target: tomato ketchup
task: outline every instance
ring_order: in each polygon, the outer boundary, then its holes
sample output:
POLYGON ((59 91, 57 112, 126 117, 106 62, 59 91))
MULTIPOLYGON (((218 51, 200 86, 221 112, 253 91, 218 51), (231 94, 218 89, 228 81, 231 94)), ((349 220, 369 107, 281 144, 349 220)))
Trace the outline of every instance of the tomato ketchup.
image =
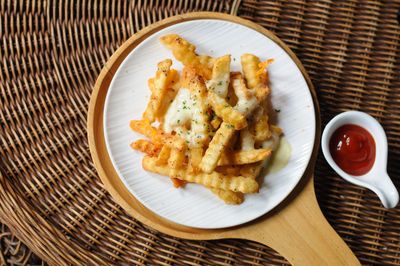
POLYGON ((333 134, 330 140, 329 146, 331 155, 332 155, 333 159, 340 168, 347 173, 352 175, 359 176, 367 173, 373 166, 375 159, 376 147, 374 139, 370 133, 365 129, 357 125, 351 124, 347 124, 338 128, 333 134))

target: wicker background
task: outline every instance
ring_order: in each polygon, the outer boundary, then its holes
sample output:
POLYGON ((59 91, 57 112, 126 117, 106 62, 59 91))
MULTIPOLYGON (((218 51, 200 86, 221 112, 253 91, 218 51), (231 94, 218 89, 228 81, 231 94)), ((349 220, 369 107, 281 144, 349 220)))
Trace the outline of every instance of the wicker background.
MULTIPOLYGON (((94 1, 76 0, 49 0, 34 1, 0 0, 0 221, 8 226, 1 225, 0 244, 0 262, 17 265, 42 263, 31 251, 50 264, 145 264, 170 265, 225 264, 248 265, 282 264, 286 261, 269 248, 251 242, 235 240, 211 241, 190 241, 178 239, 156 232, 137 222, 115 203, 100 182, 90 157, 86 134, 86 113, 92 87, 102 66, 121 43, 144 26, 171 15, 198 10, 216 11, 236 14, 256 22, 273 31, 293 49, 308 71, 318 92, 323 124, 339 112, 351 109, 367 111, 381 121, 387 133, 390 146, 388 172, 400 188, 400 27, 395 15, 400 7, 400 1, 321 0, 317 1, 291 0, 266 1, 261 0, 225 1, 201 0, 194 1, 162 0, 146 1, 102 0, 94 1)), ((336 176, 320 155, 316 171, 316 186, 318 199, 324 213, 334 228, 347 242, 363 264, 400 265, 400 208, 385 210, 371 192, 345 182, 336 176)))

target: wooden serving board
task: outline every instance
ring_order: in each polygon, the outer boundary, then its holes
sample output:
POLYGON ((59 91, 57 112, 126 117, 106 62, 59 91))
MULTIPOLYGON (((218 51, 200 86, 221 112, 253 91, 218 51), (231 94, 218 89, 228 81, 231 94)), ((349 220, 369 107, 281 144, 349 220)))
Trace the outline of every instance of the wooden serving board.
POLYGON ((97 170, 104 185, 114 198, 128 213, 141 222, 161 232, 181 238, 203 240, 231 238, 247 239, 262 243, 274 249, 294 265, 361 265, 357 259, 345 243, 337 234, 325 219, 319 207, 315 196, 313 172, 319 145, 320 127, 319 109, 315 91, 306 71, 292 51, 280 40, 274 35, 262 27, 249 21, 233 16, 217 13, 201 12, 171 17, 147 27, 127 40, 115 53, 105 65, 98 78, 91 97, 88 115, 88 135, 91 154, 97 170), (168 26, 185 21, 198 19, 217 19, 231 21, 251 28, 270 38, 283 48, 291 57, 302 72, 312 93, 316 114, 316 139, 314 144, 313 155, 301 181, 293 192, 274 210, 256 220, 240 226, 225 229, 209 230, 192 228, 176 224, 160 217, 143 206, 127 189, 115 171, 106 148, 103 131, 103 112, 106 95, 112 79, 118 68, 127 55, 148 36, 168 26))

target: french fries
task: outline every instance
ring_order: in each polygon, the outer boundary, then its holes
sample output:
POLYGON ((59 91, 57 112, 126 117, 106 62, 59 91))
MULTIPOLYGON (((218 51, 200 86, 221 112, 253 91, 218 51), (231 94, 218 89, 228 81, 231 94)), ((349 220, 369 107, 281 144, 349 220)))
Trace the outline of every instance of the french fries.
POLYGON ((222 122, 222 120, 217 116, 213 117, 213 118, 210 123, 213 128, 214 129, 218 129, 222 122))
POLYGON ((269 118, 266 109, 263 107, 261 107, 256 110, 253 120, 258 122, 253 124, 252 128, 255 140, 256 141, 261 142, 266 140, 270 138, 271 136, 271 132, 269 128, 268 120, 269 118))
POLYGON ((230 55, 226 55, 224 56, 216 59, 213 66, 212 73, 212 79, 206 82, 207 88, 209 91, 213 92, 217 95, 222 98, 226 98, 228 92, 228 88, 230 79, 230 55))
POLYGON ((212 65, 212 59, 207 56, 199 57, 195 52, 196 47, 192 44, 178 35, 174 34, 170 34, 160 38, 160 42, 173 52, 174 57, 184 65, 194 67, 198 73, 208 79, 211 77, 211 70, 210 66, 212 65))
POLYGON ((209 92, 209 102, 210 104, 217 116, 221 117, 223 121, 234 126, 236 130, 239 130, 247 126, 247 122, 245 116, 244 116, 227 103, 223 98, 219 97, 216 93, 212 92, 209 92))
POLYGON ((175 73, 170 71, 170 68, 172 64, 172 60, 168 59, 158 63, 158 67, 155 78, 149 80, 149 86, 152 93, 146 109, 143 115, 143 119, 147 120, 150 122, 154 122, 156 118, 159 114, 161 107, 162 100, 165 96, 169 85, 169 82, 174 79, 175 73))
POLYGON ((136 141, 132 143, 131 142, 131 147, 136 150, 140 151, 147 154, 148 155, 152 156, 156 156, 158 155, 160 151, 160 147, 156 145, 150 141, 144 139, 140 139, 136 141))
POLYGON ((241 62, 243 70, 243 72, 247 82, 247 84, 250 90, 255 89, 258 87, 267 85, 267 75, 265 71, 263 71, 265 68, 267 66, 262 64, 257 56, 250 54, 243 54, 241 57, 241 62))
POLYGON ((220 127, 215 134, 215 135, 211 141, 200 164, 201 170, 206 173, 210 173, 214 170, 217 165, 218 161, 219 160, 224 149, 227 145, 230 139, 235 132, 235 129, 233 125, 223 122, 220 127))
POLYGON ((255 145, 255 141, 254 137, 250 132, 248 128, 246 128, 241 131, 240 132, 240 142, 241 150, 245 151, 249 150, 253 150, 255 145))
POLYGON ((236 205, 241 204, 244 200, 244 194, 239 192, 233 192, 228 190, 216 189, 214 188, 210 190, 227 204, 234 205, 236 205))
POLYGON ((188 182, 200 184, 206 187, 226 190, 235 192, 250 193, 255 193, 258 191, 259 187, 258 183, 253 179, 241 176, 225 176, 222 174, 217 172, 213 172, 209 174, 204 173, 200 173, 195 175, 190 174, 185 170, 181 170, 171 169, 167 166, 158 166, 155 158, 147 156, 143 158, 142 164, 143 168, 148 171, 167 176, 170 176, 172 172, 174 173, 173 177, 188 182))
MULTIPOLYGON (((168 162, 168 166, 172 169, 178 169, 182 168, 185 157, 185 150, 181 149, 182 150, 176 149, 171 149, 170 158, 169 156, 168 162)), ((175 175, 173 174, 172 174, 173 176, 175 175)))
POLYGON ((203 148, 201 147, 197 147, 199 148, 194 148, 190 149, 190 166, 189 171, 192 173, 196 173, 200 171, 200 167, 199 166, 201 162, 203 154, 203 148))
POLYGON ((267 157, 271 155, 271 149, 256 149, 252 150, 249 150, 230 152, 223 153, 218 163, 219 166, 226 165, 239 165, 248 164, 256 162, 265 160, 267 157))
POLYGON ((156 165, 162 165, 167 164, 171 153, 171 148, 166 145, 164 145, 160 151, 158 155, 156 163, 158 164, 156 165))
POLYGON ((268 63, 261 63, 258 57, 254 55, 250 54, 245 54, 241 56, 241 62, 244 75, 247 82, 247 86, 248 86, 250 90, 255 90, 257 98, 260 102, 268 96, 269 92, 268 81, 268 77, 265 68, 271 61, 265 61, 268 63))
POLYGON ((215 59, 209 56, 205 55, 200 55, 196 56, 198 57, 201 67, 202 66, 207 69, 212 69, 214 64, 215 59))
POLYGON ((258 193, 259 183, 255 180, 277 147, 282 130, 278 126, 271 125, 268 117, 267 98, 270 92, 266 68, 273 60, 262 61, 253 54, 243 54, 241 58, 242 72, 231 72, 231 55, 226 55, 216 58, 205 55, 197 55, 195 46, 175 33, 160 37, 160 42, 171 51, 175 59, 181 62, 184 66, 181 73, 171 68, 173 60, 165 59, 158 64, 155 76, 149 79, 148 84, 151 96, 141 120, 131 120, 130 125, 132 130, 143 135, 148 139, 139 139, 130 144, 132 148, 145 154, 141 164, 145 170, 169 177, 176 188, 181 188, 187 183, 195 183, 206 187, 227 204, 242 204, 247 193, 258 193))
POLYGON ((176 178, 170 178, 175 188, 179 188, 184 186, 186 183, 187 182, 176 178))

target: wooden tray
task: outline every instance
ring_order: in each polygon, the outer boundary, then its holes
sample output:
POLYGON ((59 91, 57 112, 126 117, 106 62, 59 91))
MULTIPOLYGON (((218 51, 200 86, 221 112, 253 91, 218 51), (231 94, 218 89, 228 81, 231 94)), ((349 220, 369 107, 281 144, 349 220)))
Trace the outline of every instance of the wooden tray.
POLYGON ((315 92, 308 76, 300 62, 290 49, 274 35, 260 26, 249 21, 228 15, 213 13, 201 12, 172 17, 154 24, 144 29, 127 40, 115 53, 106 64, 97 80, 90 102, 88 117, 88 132, 90 151, 97 170, 103 183, 115 200, 130 214, 143 223, 166 234, 182 238, 203 240, 208 239, 236 238, 252 240, 265 244, 275 249, 290 262, 296 265, 359 265, 358 261, 349 248, 330 226, 322 214, 316 201, 313 182, 313 171, 319 144, 320 129, 319 110, 315 92), (241 226, 226 229, 212 230, 194 229, 173 223, 162 218, 145 208, 127 189, 119 178, 112 165, 105 145, 103 131, 103 109, 107 91, 114 74, 125 57, 142 41, 150 35, 168 26, 184 21, 210 18, 230 21, 247 26, 267 36, 281 46, 291 57, 302 72, 312 93, 316 112, 316 138, 312 157, 301 182, 289 197, 273 211, 254 221, 241 226))

